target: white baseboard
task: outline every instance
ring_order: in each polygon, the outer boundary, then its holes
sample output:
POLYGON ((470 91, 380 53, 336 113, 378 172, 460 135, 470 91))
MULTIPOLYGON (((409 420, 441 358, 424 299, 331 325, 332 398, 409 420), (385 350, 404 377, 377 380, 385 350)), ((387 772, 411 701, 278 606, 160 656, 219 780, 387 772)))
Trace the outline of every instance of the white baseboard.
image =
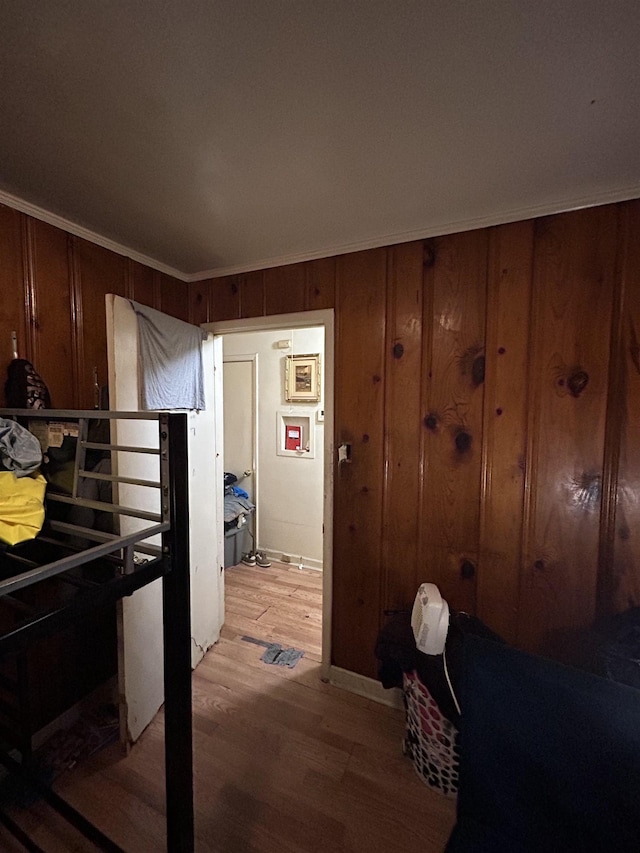
POLYGON ((385 689, 379 681, 339 667, 331 666, 329 672, 329 682, 333 685, 371 700, 390 707, 404 709, 402 691, 398 688, 385 689))
POLYGON ((276 551, 268 549, 257 549, 264 550, 267 555, 272 561, 279 562, 308 569, 313 569, 319 571, 323 571, 323 561, 302 556, 297 556, 286 554, 281 551, 276 551))

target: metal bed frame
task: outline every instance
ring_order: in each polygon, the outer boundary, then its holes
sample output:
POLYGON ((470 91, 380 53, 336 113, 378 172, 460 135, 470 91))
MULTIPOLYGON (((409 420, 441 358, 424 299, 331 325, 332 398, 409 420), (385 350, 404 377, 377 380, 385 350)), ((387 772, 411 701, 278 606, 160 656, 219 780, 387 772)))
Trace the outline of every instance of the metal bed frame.
MULTIPOLYGON (((96 608, 111 604, 156 580, 162 578, 163 598, 166 828, 168 853, 194 853, 194 838, 189 550, 189 518, 187 468, 187 415, 183 413, 0 409, 0 417, 15 419, 24 424, 35 420, 78 423, 72 496, 47 491, 46 502, 66 503, 139 519, 149 523, 137 532, 124 535, 106 533, 61 521, 47 520, 38 539, 60 556, 42 566, 20 556, 19 545, 5 553, 15 559, 19 572, 0 581, 0 600, 19 611, 17 624, 0 633, 0 658, 26 651, 33 642, 76 623, 96 608), (80 478, 92 478, 160 490, 160 513, 153 513, 117 504, 92 501, 77 496, 80 478), (159 456, 159 479, 153 482, 112 474, 98 474, 85 470, 86 450, 129 453, 150 453, 159 456), (95 419, 117 421, 132 419, 158 422, 158 448, 142 447, 88 441, 89 422, 95 419), (73 588, 73 595, 39 608, 26 607, 15 593, 52 578, 73 588), (114 569, 106 579, 88 580, 72 571, 97 560, 107 561, 114 569), (95 544, 83 550, 75 550, 66 537, 76 535, 95 544), (144 541, 161 534, 161 547, 144 541), (134 559, 134 552, 149 558, 144 562, 134 559)), ((125 853, 122 849, 56 793, 31 776, 27 761, 18 762, 6 752, 0 752, 0 763, 13 772, 19 773, 36 788, 39 795, 98 848, 109 853, 125 853)), ((44 853, 10 816, 0 810, 0 821, 30 852, 44 853)))

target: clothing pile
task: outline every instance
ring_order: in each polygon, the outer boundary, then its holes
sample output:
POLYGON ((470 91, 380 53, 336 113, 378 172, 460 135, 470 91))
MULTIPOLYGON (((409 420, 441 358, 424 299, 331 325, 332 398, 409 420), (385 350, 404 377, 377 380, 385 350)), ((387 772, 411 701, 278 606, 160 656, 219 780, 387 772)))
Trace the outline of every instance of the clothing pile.
POLYGON ((248 498, 247 493, 236 487, 231 487, 225 489, 224 502, 224 526, 225 532, 244 525, 247 521, 248 515, 254 511, 255 507, 248 498))
POLYGON ((255 541, 253 549, 246 551, 242 550, 243 546, 240 542, 244 539, 243 532, 246 528, 253 540, 253 533, 250 529, 249 521, 255 510, 255 506, 251 501, 247 492, 237 485, 238 479, 236 475, 230 472, 224 472, 224 522, 225 544, 225 568, 235 565, 240 561, 246 565, 251 566, 269 567, 271 563, 265 552, 255 550, 255 541), (231 544, 231 538, 236 539, 232 548, 231 544), (240 539, 235 538, 240 534, 240 539))
POLYGON ((45 518, 44 501, 46 481, 39 471, 42 460, 42 453, 39 441, 24 427, 12 420, 0 418, 0 542, 11 546, 35 537, 41 529, 45 518))

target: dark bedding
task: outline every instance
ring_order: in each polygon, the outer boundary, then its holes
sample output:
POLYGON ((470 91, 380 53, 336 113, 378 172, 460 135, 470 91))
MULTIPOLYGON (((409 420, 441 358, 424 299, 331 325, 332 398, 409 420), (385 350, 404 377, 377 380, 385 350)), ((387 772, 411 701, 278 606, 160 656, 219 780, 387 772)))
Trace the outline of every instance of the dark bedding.
POLYGON ((460 777, 457 823, 445 853, 637 853, 640 849, 640 690, 475 637, 466 637, 462 700, 460 777))

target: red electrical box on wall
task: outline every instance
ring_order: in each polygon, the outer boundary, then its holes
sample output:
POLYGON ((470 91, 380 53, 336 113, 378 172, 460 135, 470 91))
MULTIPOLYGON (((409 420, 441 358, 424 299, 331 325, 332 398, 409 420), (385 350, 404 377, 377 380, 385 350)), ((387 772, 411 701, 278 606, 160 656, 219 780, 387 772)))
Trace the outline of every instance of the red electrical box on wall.
POLYGON ((286 425, 285 450, 302 450, 302 427, 294 425, 286 425))

